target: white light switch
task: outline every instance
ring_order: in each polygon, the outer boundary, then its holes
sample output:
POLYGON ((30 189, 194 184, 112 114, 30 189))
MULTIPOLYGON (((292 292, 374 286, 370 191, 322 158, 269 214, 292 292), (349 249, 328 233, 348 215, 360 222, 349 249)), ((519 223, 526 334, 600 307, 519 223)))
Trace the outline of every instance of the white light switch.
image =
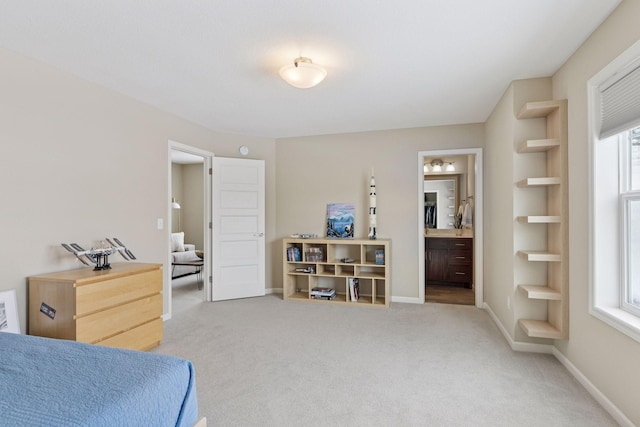
POLYGON ((163 218, 157 218, 157 229, 159 230, 163 230, 164 226, 163 218))

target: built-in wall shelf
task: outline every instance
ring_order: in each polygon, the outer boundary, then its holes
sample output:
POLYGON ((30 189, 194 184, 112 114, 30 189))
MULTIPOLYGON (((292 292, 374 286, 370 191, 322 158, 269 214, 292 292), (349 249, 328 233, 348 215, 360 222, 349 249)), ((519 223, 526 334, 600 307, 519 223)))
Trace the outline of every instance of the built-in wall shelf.
POLYGON ((553 100, 549 101, 545 101, 529 102, 523 105, 516 117, 519 119, 540 118, 546 117, 557 110, 562 107, 566 107, 566 100, 553 100))
POLYGON ((539 338, 560 339, 564 339, 565 336, 564 333, 559 330, 555 327, 546 321, 535 320, 525 319, 520 319, 518 323, 523 331, 529 336, 539 338))
MULTIPOLYGON (((541 197, 539 192, 527 192, 526 187, 546 187, 546 214, 518 216, 517 221, 526 224, 538 224, 546 229, 546 250, 518 250, 518 256, 528 261, 547 265, 532 266, 531 268, 545 270, 547 277, 546 283, 552 285, 518 285, 518 289, 526 295, 528 300, 537 300, 536 304, 546 304, 546 319, 520 319, 518 323, 527 336, 539 338, 568 339, 569 306, 568 225, 568 193, 567 104, 566 100, 527 102, 516 115, 518 119, 544 118, 546 122, 546 136, 542 139, 528 139, 516 148, 517 153, 540 153, 546 157, 545 177, 526 178, 517 182, 517 187, 523 188, 523 197, 541 197)), ((521 241, 525 243, 531 232, 524 227, 519 227, 523 234, 521 241)))
POLYGON ((517 185, 519 187, 535 187, 544 186, 561 185, 561 178, 557 177, 539 177, 537 178, 527 178, 518 182, 517 185))
POLYGON ((525 293, 529 299, 555 300, 561 300, 562 296, 559 291, 550 287, 542 285, 518 285, 518 289, 525 293))
POLYGON ((517 220, 522 223, 537 224, 543 224, 560 223, 561 221, 560 216, 517 216, 517 220))
POLYGON ((526 259, 527 261, 542 262, 561 262, 561 254, 543 251, 518 251, 518 255, 522 258, 526 259))
POLYGON ((556 138, 551 139, 529 140, 524 142, 519 146, 518 151, 519 153, 523 153, 544 152, 560 146, 560 140, 556 138))

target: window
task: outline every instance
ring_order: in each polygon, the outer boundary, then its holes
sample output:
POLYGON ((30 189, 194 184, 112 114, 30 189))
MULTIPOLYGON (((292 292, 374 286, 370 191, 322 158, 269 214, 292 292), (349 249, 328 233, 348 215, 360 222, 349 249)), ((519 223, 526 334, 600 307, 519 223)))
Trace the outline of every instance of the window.
POLYGON ((623 243, 621 253, 622 257, 621 270, 622 275, 621 286, 621 308, 635 315, 640 316, 640 189, 640 127, 617 135, 621 150, 619 170, 620 178, 620 210, 622 215, 619 239, 623 243))
POLYGON ((621 180, 620 208, 622 212, 621 240, 623 241, 623 255, 622 272, 623 276, 622 303, 622 308, 630 313, 640 316, 640 127, 620 134, 620 142, 623 146, 620 169, 622 171, 621 180))
POLYGON ((590 255, 590 313, 620 331, 640 342, 640 42, 638 42, 589 81, 590 137, 590 207, 589 211, 590 225, 589 237, 590 255))

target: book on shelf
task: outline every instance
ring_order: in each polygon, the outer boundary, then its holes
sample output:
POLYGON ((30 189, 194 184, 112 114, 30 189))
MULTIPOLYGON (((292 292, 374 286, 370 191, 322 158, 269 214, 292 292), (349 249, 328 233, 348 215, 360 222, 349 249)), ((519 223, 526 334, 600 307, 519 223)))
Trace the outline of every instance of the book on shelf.
POLYGON ((376 249, 375 252, 375 264, 378 265, 384 265, 384 249, 376 249))
POLYGON ((302 261, 301 253, 299 248, 295 246, 292 246, 287 248, 287 261, 292 262, 297 262, 302 261))
POLYGON ((350 297, 351 301, 357 301, 359 298, 359 279, 357 278, 349 278, 348 280, 350 297))
POLYGON ((306 261, 309 262, 320 262, 324 261, 324 257, 323 250, 321 247, 306 247, 305 250, 306 261))

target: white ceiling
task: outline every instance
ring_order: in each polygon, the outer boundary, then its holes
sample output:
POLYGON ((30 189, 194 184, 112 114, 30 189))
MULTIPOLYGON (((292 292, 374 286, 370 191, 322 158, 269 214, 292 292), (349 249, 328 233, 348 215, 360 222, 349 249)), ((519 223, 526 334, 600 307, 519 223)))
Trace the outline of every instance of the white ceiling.
POLYGON ((86 1, 7 0, 0 3, 0 46, 16 51, 215 130, 271 138, 464 123, 484 122, 511 80, 552 75, 618 4, 620 0, 292 0, 130 0, 86 1), (329 76, 313 89, 295 89, 278 77, 279 67, 303 55, 326 67, 329 76))

